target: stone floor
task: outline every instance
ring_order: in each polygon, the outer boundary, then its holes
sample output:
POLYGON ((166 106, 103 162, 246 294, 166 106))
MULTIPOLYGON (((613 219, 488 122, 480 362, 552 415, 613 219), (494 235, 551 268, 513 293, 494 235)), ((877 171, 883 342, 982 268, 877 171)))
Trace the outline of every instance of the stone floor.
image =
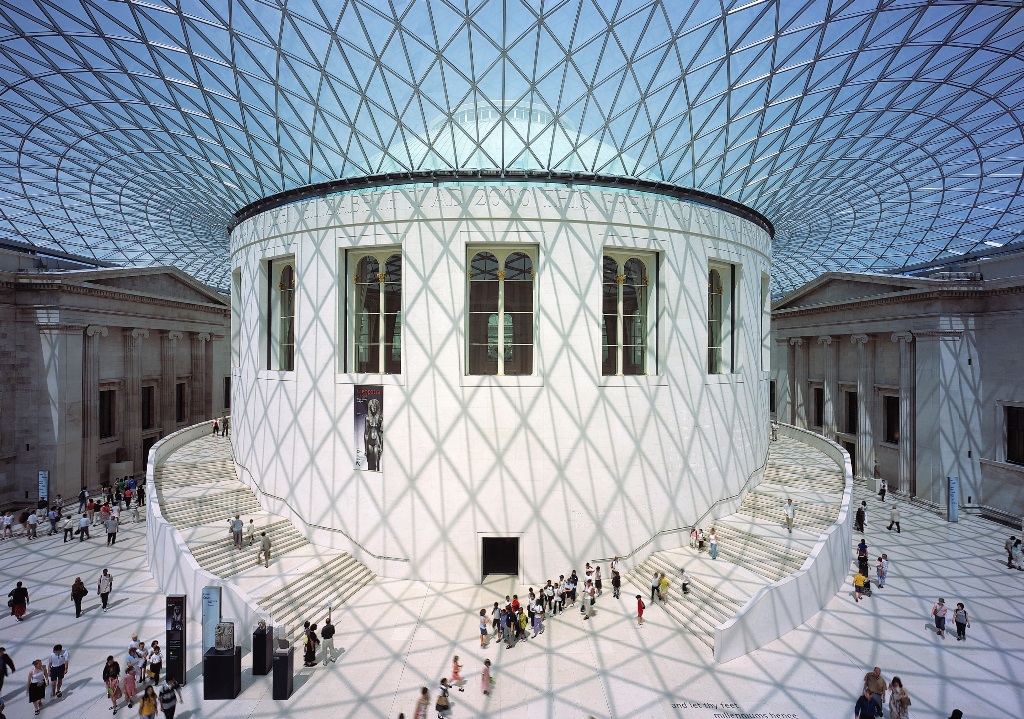
MULTIPOLYGON (((549 621, 544 635, 509 650, 496 643, 479 648, 476 611, 517 588, 504 579, 478 586, 436 585, 379 578, 335 615, 341 626, 336 642, 343 650, 334 665, 298 672, 294 697, 284 703, 271 701, 271 680, 243 671, 243 694, 232 702, 203 702, 199 649, 190 652, 188 683, 177 717, 396 717, 402 711, 411 716, 419 686, 428 685, 433 697, 438 677, 449 676, 452 656, 459 654, 467 680, 465 693, 454 693, 452 717, 532 718, 537 717, 660 717, 779 716, 811 719, 850 716, 865 671, 878 664, 886 677, 898 674, 911 694, 913 717, 947 717, 957 707, 970 719, 1000 719, 1024 716, 1024 643, 1020 630, 1024 607, 1020 601, 1024 572, 1007 570, 1001 548, 1011 530, 978 518, 962 516, 958 525, 902 503, 903 534, 885 531, 887 507, 858 484, 855 495, 870 502, 867 537, 872 557, 887 551, 891 561, 888 585, 857 605, 848 585, 808 623, 760 650, 724 665, 715 664, 705 646, 681 632, 659 607, 650 606, 645 626, 637 628, 632 593, 617 601, 605 594, 592 621, 584 623, 574 611, 549 621), (966 643, 936 637, 927 612, 940 595, 952 606, 964 600, 973 618, 966 643), (480 692, 479 673, 485 656, 492 660, 495 689, 489 698, 480 692)), ((71 669, 62 699, 44 703, 43 717, 99 717, 111 715, 99 674, 106 654, 122 657, 133 630, 145 639, 162 638, 162 602, 146 564, 144 527, 128 524, 109 549, 100 538, 63 545, 59 536, 0 542, 0 585, 7 591, 21 578, 33 598, 24 623, 0 617, 0 640, 19 667, 4 686, 8 718, 32 716, 25 692, 26 672, 32 658, 44 658, 58 641, 71 649, 71 669), (103 566, 116 576, 110 612, 102 614, 94 585, 103 566), (75 620, 69 585, 81 575, 91 590, 83 617, 75 620)), ((201 631, 194 622, 189 635, 196 641, 201 631)))

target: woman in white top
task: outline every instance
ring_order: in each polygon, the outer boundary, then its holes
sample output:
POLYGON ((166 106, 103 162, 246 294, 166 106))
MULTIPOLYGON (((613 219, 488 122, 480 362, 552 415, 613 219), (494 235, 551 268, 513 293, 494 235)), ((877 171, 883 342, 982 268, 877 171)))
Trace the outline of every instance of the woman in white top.
POLYGON ((28 680, 27 689, 29 702, 34 706, 36 716, 40 713, 43 699, 45 698, 46 688, 49 681, 41 660, 35 659, 28 672, 28 680))
POLYGON ((713 560, 717 559, 718 547, 718 540, 716 532, 713 526, 710 531, 709 538, 709 543, 710 555, 713 560))

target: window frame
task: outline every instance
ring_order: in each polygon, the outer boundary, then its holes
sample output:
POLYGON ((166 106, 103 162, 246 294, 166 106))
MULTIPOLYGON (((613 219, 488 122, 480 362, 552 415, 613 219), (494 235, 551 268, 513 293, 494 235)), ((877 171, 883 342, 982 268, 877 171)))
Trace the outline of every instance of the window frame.
POLYGON ((189 408, 188 403, 189 399, 188 382, 175 382, 174 396, 175 398, 175 424, 179 425, 187 423, 189 418, 189 408))
POLYGON ((118 436, 118 413, 117 409, 118 397, 117 387, 101 387, 99 391, 98 412, 98 431, 100 440, 112 440, 118 436), (105 403, 104 396, 108 397, 105 403))
POLYGON ((298 314, 297 292, 299 285, 296 257, 292 254, 265 259, 263 263, 265 278, 267 282, 263 308, 262 335, 265 341, 265 370, 279 372, 294 372, 295 363, 296 329, 298 314), (290 333, 286 333, 284 303, 286 288, 290 292, 290 333), (283 284, 285 270, 291 268, 291 287, 285 288, 283 284), (284 334, 290 334, 290 342, 281 340, 284 334))
POLYGON ((705 274, 707 285, 707 303, 705 309, 705 321, 707 348, 706 374, 710 376, 736 374, 738 370, 736 359, 736 292, 738 284, 738 267, 735 263, 709 258, 705 274), (720 283, 718 292, 714 294, 720 297, 720 315, 718 322, 720 336, 718 344, 712 343, 713 295, 713 272, 718 273, 720 283), (716 362, 712 351, 717 347, 719 354, 716 362))
POLYGON ((345 265, 350 282, 346 282, 347 290, 343 293, 346 305, 344 311, 345 325, 342 333, 343 351, 343 371, 358 374, 401 376, 404 364, 404 354, 401 340, 405 317, 404 300, 405 258, 401 245, 381 245, 365 250, 346 250, 345 265), (379 315, 378 326, 378 353, 376 369, 359 370, 357 355, 358 347, 357 318, 359 311, 359 265, 365 258, 374 258, 378 266, 379 315), (386 311, 385 292, 385 283, 387 262, 395 255, 399 261, 399 308, 396 314, 396 332, 391 336, 398 342, 385 343, 387 318, 390 313, 386 311), (388 362, 386 357, 387 347, 398 344, 398 372, 387 372, 388 362))
POLYGON ((657 342, 658 284, 660 257, 658 252, 615 247, 605 247, 601 256, 600 272, 601 282, 601 304, 600 377, 649 376, 657 373, 657 342), (644 332, 642 349, 643 355, 641 371, 625 373, 624 356, 628 348, 640 346, 634 344, 626 345, 624 329, 627 317, 624 313, 624 289, 627 277, 626 266, 631 261, 639 262, 643 266, 644 276, 641 286, 646 288, 642 301, 644 314, 643 322, 644 332), (605 320, 604 295, 605 289, 604 270, 606 259, 616 262, 615 278, 617 287, 616 308, 616 327, 614 343, 606 340, 607 334, 605 320), (608 374, 605 370, 605 347, 615 349, 614 372, 608 374))
POLYGON ((141 429, 145 432, 156 428, 160 425, 159 418, 159 400, 157 386, 153 383, 142 384, 140 391, 140 421, 141 429), (149 413, 149 424, 147 424, 146 410, 147 406, 147 395, 149 395, 148 403, 149 413))
POLYGON ((1024 466, 1024 406, 1009 404, 1004 404, 1003 418, 1005 430, 1004 435, 1004 461, 1015 466, 1024 466), (1016 416, 1011 421, 1011 415, 1016 416))
POLYGON ((892 445, 898 445, 900 441, 900 428, 899 424, 900 408, 900 398, 898 394, 882 394, 882 401, 883 429, 883 442, 892 445), (892 422, 890 402, 895 402, 895 423, 892 422))
MULTIPOLYGON (((537 376, 538 299, 539 275, 538 269, 539 245, 531 244, 467 243, 465 247, 465 258, 466 266, 463 357, 465 365, 463 376, 468 377, 530 377, 537 376), (504 372, 506 359, 504 326, 509 324, 504 321, 504 316, 523 313, 506 309, 505 297, 506 267, 509 258, 516 254, 524 254, 530 261, 531 306, 530 333, 532 340, 529 346, 531 371, 527 373, 509 374, 504 372), (493 373, 472 372, 472 354, 476 345, 473 341, 473 323, 474 315, 486 313, 472 310, 473 259, 482 252, 492 255, 495 259, 497 267, 498 296, 497 303, 497 323, 499 330, 496 334, 497 372, 493 373)), ((524 346, 513 342, 513 347, 524 346)))

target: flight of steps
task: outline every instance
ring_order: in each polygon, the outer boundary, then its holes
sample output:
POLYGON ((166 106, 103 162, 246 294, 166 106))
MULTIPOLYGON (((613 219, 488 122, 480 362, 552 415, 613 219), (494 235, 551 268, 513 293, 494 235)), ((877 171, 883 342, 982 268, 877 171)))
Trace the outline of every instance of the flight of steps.
POLYGON ((161 512, 167 520, 179 528, 192 527, 213 523, 222 523, 226 527, 226 520, 235 515, 247 515, 261 512, 261 506, 250 488, 240 487, 207 492, 200 496, 174 497, 167 497, 163 492, 159 492, 161 512))
POLYGON ((258 599, 257 603, 271 616, 274 625, 288 628, 294 638, 301 635, 304 621, 310 621, 321 625, 326 614, 328 602, 336 609, 375 578, 372 571, 347 553, 343 553, 282 587, 258 599))
MULTIPOLYGON (((785 525, 785 501, 777 494, 755 490, 749 492, 738 509, 738 513, 747 515, 759 520, 785 525)), ((796 513, 796 526, 808 531, 821 532, 828 528, 838 517, 840 505, 831 503, 816 503, 798 499, 796 513)))
POLYGON ((718 557, 756 573, 772 581, 778 581, 800 569, 809 553, 806 549, 794 546, 788 546, 759 535, 742 530, 721 522, 714 525, 718 536, 718 557))
POLYGON ((683 595, 679 581, 679 567, 660 554, 656 553, 651 555, 641 564, 625 575, 625 579, 634 585, 650 606, 650 594, 651 580, 654 572, 665 573, 670 581, 669 598, 667 603, 656 602, 676 621, 691 632, 693 636, 710 648, 714 647, 714 629, 732 617, 745 604, 741 600, 726 596, 698 577, 690 575, 689 594, 683 595))
POLYGON ((256 545, 249 547, 247 539, 243 539, 243 548, 240 552, 234 546, 232 533, 226 530, 223 539, 190 546, 190 552, 202 568, 220 577, 227 578, 254 566, 260 532, 266 532, 272 543, 273 553, 277 556, 306 545, 308 541, 301 535, 290 521, 284 519, 268 524, 256 525, 256 545))
POLYGON ((762 485, 772 485, 786 488, 792 491, 802 491, 830 493, 842 496, 845 486, 843 475, 834 463, 830 465, 822 462, 819 458, 809 456, 805 462, 779 461, 769 463, 765 470, 762 485))
POLYGON ((220 459, 213 459, 201 462, 185 462, 173 464, 162 464, 155 469, 154 478, 157 487, 166 489, 184 487, 195 487, 201 485, 236 480, 233 462, 230 457, 220 459))

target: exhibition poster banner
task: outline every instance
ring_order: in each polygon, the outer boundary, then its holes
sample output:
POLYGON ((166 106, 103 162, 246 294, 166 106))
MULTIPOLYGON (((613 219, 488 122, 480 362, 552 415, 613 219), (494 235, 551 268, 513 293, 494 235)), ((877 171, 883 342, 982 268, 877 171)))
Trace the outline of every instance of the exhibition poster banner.
POLYGON ((216 627, 220 623, 222 615, 221 610, 221 588, 217 586, 209 586, 202 589, 202 645, 204 656, 207 651, 215 646, 216 627))
POLYGON ((382 471, 383 437, 383 387, 374 385, 355 385, 354 390, 354 424, 355 466, 356 470, 382 471))
POLYGON ((185 665, 186 659, 186 595, 167 595, 166 600, 166 637, 165 641, 166 651, 166 664, 165 671, 173 675, 182 686, 186 683, 185 665))

